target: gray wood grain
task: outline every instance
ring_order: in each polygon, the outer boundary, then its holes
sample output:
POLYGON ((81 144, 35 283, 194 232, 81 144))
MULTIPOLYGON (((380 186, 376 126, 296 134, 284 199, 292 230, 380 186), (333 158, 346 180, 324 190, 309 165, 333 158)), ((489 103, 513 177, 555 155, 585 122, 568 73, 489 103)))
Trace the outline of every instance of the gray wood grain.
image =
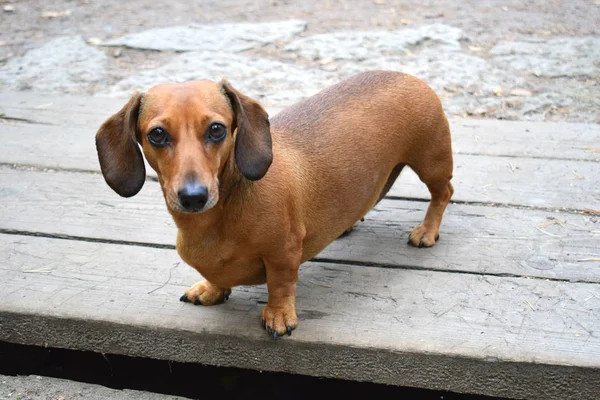
MULTIPOLYGON (((547 124, 521 122, 477 121, 456 120, 452 122, 455 157, 454 185, 456 190, 454 201, 512 204, 545 208, 600 209, 600 165, 599 160, 600 126, 588 124, 547 124)), ((0 94, 0 111, 9 116, 37 122, 32 124, 8 120, 0 130, 0 139, 4 145, 0 148, 0 163, 34 165, 42 167, 99 171, 93 135, 103 120, 118 109, 121 99, 91 98, 84 97, 40 95, 28 93, 0 94), (39 125, 40 121, 52 125, 39 125)), ((429 192, 412 171, 407 168, 388 195, 412 198, 429 198, 429 192)), ((154 171, 147 167, 148 175, 155 176, 154 171)))
MULTIPOLYGON (((593 208, 600 209, 600 163, 587 161, 480 156, 456 154, 453 183, 456 189, 453 201, 481 202, 521 205, 532 207, 580 209, 593 208)), ((27 140, 16 133, 12 136, 6 131, 0 129, 0 140, 6 139, 0 149, 0 163, 15 164, 32 164, 46 168, 60 168, 99 171, 99 166, 92 134, 87 142, 81 141, 71 128, 71 136, 63 138, 55 137, 48 142, 27 140)), ((405 168, 399 179, 390 191, 387 196, 428 199, 429 193, 426 187, 409 168, 405 168)), ((156 175, 148 166, 147 171, 150 176, 156 175)))
MULTIPOLYGON (((595 398, 600 390, 600 260, 600 217, 578 213, 577 209, 600 209, 600 125, 456 120, 452 124, 455 159, 455 201, 476 204, 451 204, 446 213, 439 242, 433 249, 414 249, 405 244, 410 229, 424 217, 426 202, 384 199, 350 235, 334 242, 313 261, 302 265, 298 287, 298 308, 301 324, 292 337, 273 342, 259 328, 259 314, 268 297, 264 286, 237 288, 229 302, 217 307, 195 307, 176 300, 199 276, 179 259, 175 251, 151 246, 174 246, 175 228, 156 182, 148 182, 134 199, 121 199, 105 185, 98 168, 93 136, 100 123, 127 100, 28 93, 0 93, 0 163, 38 166, 30 168, 0 166, 0 260, 0 340, 155 358, 341 378, 508 397, 540 399, 595 398), (74 240, 33 237, 25 235, 67 236, 74 240), (118 241, 142 243, 151 247, 124 245, 118 241), (92 172, 66 172, 59 169, 87 170, 92 172)), ((425 187, 411 171, 404 172, 389 196, 411 199, 430 198, 425 187)))
MULTIPOLYGON (((358 223, 353 233, 334 242, 317 257, 334 261, 372 263, 390 266, 433 269, 447 271, 460 271, 498 275, 528 276, 579 281, 600 282, 600 261, 586 260, 600 256, 600 218, 592 215, 495 207, 453 204, 448 207, 441 229, 441 240, 432 249, 416 249, 406 244, 410 230, 423 219, 428 203, 396 200, 385 200, 366 216, 366 222, 358 223)), ((0 167, 0 199, 3 208, 0 214, 0 229, 23 231, 115 241, 136 242, 175 246, 176 229, 167 211, 158 183, 149 181, 137 196, 130 199, 120 198, 109 189, 99 174, 64 172, 47 172, 15 170, 0 167)))
MULTIPOLYGON (((584 161, 478 156, 457 154, 454 158, 455 162, 454 175, 452 180, 455 190, 453 201, 494 203, 543 208, 562 209, 600 209, 600 163, 584 161)), ((396 184, 388 191, 388 196, 429 199, 430 195, 426 187, 411 169, 405 168, 396 184)))
MULTIPOLYGON (((522 121, 473 120, 456 119, 450 121, 453 138, 453 149, 455 153, 547 158, 574 159, 600 161, 600 125, 579 123, 545 123, 522 121)), ((11 93, 3 91, 0 95, 0 113, 8 117, 26 119, 37 123, 50 124, 46 128, 50 137, 60 137, 62 141, 72 138, 71 129, 86 135, 93 134, 104 120, 121 108, 128 98, 89 97, 66 95, 57 96, 51 94, 24 92, 11 93)), ((32 133, 40 141, 39 127, 34 126, 21 131, 32 133)), ((279 108, 270 108, 268 113, 275 116, 279 108)), ((11 126, 3 126, 2 130, 6 129, 11 130, 11 126)))
POLYGON ((49 126, 76 127, 97 128, 106 118, 119 110, 128 101, 127 97, 112 98, 104 97, 68 95, 61 94, 59 95, 48 93, 24 92, 0 92, 0 117, 10 120, 20 120, 29 121, 35 124, 40 124, 49 126))
POLYGON ((600 161, 600 125, 594 124, 555 122, 507 121, 490 120, 456 119, 450 121, 453 140, 453 152, 461 154, 475 154, 518 157, 572 159, 594 161, 600 161))
POLYGON ((0 252, 5 256, 0 264, 0 339, 12 342, 70 348, 190 362, 296 373, 523 398, 593 398, 600 386, 600 318, 600 285, 594 284, 411 270, 400 270, 310 262, 303 265, 299 279, 297 305, 301 323, 292 337, 273 341, 260 329, 259 313, 267 298, 264 286, 236 288, 227 304, 214 307, 197 307, 177 301, 183 290, 199 277, 178 259, 176 251, 12 235, 0 235, 0 252))

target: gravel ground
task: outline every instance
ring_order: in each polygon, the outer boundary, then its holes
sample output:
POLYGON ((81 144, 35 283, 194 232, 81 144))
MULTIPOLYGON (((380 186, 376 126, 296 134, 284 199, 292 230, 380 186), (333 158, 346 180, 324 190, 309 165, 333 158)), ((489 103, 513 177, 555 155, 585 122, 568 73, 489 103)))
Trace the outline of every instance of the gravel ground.
POLYGON ((600 0, 536 0, 398 1, 394 0, 340 1, 229 0, 192 2, 182 0, 160 3, 147 0, 117 1, 79 1, 0 0, 3 30, 0 34, 0 90, 26 90, 63 93, 81 93, 106 96, 125 96, 138 87, 142 89, 163 81, 227 77, 235 86, 275 108, 286 106, 348 76, 364 70, 382 68, 399 70, 419 76, 431 85, 443 100, 447 113, 453 117, 585 122, 600 123, 600 0))

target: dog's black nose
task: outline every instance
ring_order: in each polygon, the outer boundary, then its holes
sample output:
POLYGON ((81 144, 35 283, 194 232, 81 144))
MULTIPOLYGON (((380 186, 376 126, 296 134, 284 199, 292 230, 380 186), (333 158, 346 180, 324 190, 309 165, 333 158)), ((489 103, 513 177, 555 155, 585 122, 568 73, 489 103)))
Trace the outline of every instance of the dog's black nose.
POLYGON ((202 209, 206 203, 208 199, 208 190, 206 186, 202 184, 195 182, 187 182, 183 188, 178 191, 178 195, 181 206, 185 209, 189 211, 198 211, 202 209))

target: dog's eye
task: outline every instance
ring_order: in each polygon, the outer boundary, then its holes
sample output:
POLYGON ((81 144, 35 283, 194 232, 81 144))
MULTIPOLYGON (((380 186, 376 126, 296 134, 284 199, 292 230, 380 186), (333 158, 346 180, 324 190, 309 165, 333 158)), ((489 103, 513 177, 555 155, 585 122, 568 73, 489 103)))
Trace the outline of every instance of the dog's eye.
POLYGON ((149 132, 147 136, 150 143, 156 146, 165 146, 169 144, 170 140, 170 139, 166 131, 161 128, 154 128, 149 132))
POLYGON ((219 141, 225 138, 225 137, 227 133, 227 129, 224 125, 217 123, 213 123, 209 128, 208 132, 208 136, 211 140, 215 141, 219 141))

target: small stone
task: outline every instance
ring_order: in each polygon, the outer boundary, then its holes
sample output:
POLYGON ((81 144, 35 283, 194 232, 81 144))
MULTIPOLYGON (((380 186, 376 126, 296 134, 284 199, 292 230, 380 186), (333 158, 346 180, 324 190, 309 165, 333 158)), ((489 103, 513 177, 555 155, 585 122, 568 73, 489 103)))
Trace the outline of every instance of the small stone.
POLYGON ((532 92, 528 90, 518 88, 516 89, 511 90, 509 94, 513 96, 525 97, 529 97, 532 96, 532 92))
POLYGON ((69 8, 68 10, 62 11, 61 12, 55 11, 48 11, 44 12, 41 14, 42 18, 47 18, 49 19, 66 17, 70 16, 72 12, 69 8))
POLYGON ((517 100, 508 100, 504 102, 505 107, 510 108, 515 108, 519 106, 520 104, 521 103, 517 100))
POLYGON ((459 91, 461 88, 462 87, 458 84, 454 83, 451 83, 447 85, 442 88, 447 92, 451 93, 455 93, 459 91))
POLYGON ((3 11, 9 13, 15 12, 15 7, 13 5, 9 4, 10 5, 6 5, 3 7, 3 11))
POLYGON ((322 70, 330 72, 336 71, 338 67, 334 64, 327 64, 329 65, 324 65, 322 68, 322 70))
POLYGON ((122 50, 120 49, 118 49, 113 52, 113 57, 117 58, 121 56, 122 54, 122 50))
POLYGON ((502 87, 498 86, 493 89, 493 91, 494 95, 499 97, 503 96, 503 91, 502 87))
POLYGON ((93 38, 89 38, 87 41, 88 44, 93 46, 97 46, 101 44, 102 42, 103 41, 99 38, 95 38, 95 37, 93 38))

